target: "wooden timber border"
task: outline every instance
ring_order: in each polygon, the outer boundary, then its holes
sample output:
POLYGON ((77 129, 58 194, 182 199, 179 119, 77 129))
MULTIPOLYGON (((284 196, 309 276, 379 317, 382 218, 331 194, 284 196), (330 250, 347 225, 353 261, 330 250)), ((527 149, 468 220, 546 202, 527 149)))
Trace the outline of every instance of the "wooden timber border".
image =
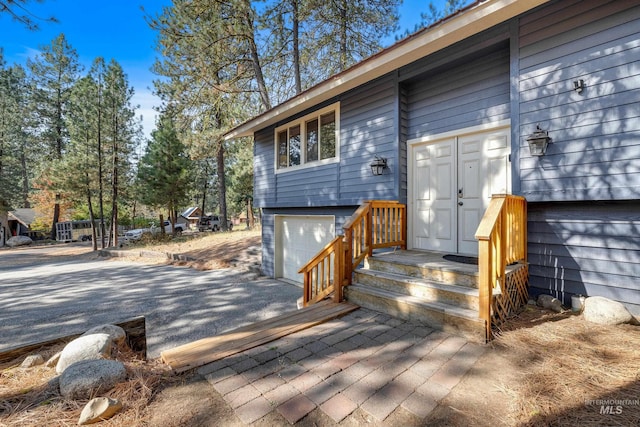
MULTIPOLYGON (((146 359, 146 352, 147 348, 146 341, 146 323, 144 315, 121 322, 112 324, 119 326, 125 330, 127 343, 132 350, 141 355, 142 359, 146 359)), ((0 363, 5 363, 16 359, 20 357, 33 352, 43 347, 68 342, 82 335, 81 333, 54 338, 46 341, 28 344, 16 347, 0 352, 0 363)))

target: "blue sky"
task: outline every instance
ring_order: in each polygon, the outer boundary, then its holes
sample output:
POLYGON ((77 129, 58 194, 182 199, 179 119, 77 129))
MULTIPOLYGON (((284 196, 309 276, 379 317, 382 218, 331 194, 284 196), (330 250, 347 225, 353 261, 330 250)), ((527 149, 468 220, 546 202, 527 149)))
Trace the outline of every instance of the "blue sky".
MULTIPOLYGON (((171 4, 171 0, 45 0, 43 4, 33 3, 28 4, 30 10, 34 15, 44 17, 54 15, 60 22, 56 24, 45 22, 39 23, 40 31, 29 31, 20 24, 11 20, 7 13, 0 14, 0 47, 3 48, 5 61, 9 64, 19 63, 25 66, 27 58, 36 56, 40 46, 47 45, 60 33, 64 33, 71 46, 77 51, 81 63, 88 69, 95 58, 101 55, 107 61, 114 59, 119 62, 128 76, 130 85, 135 89, 134 105, 139 105, 138 115, 142 115, 145 135, 153 131, 156 113, 152 108, 160 103, 152 94, 154 76, 150 69, 156 57, 154 49, 156 34, 148 26, 144 19, 145 13, 155 15, 163 7, 171 4)), ((419 20, 421 11, 426 10, 430 0, 406 0, 400 10, 400 25, 402 30, 408 29, 412 30, 419 20)), ((445 0, 434 0, 434 4, 441 5, 445 0)))

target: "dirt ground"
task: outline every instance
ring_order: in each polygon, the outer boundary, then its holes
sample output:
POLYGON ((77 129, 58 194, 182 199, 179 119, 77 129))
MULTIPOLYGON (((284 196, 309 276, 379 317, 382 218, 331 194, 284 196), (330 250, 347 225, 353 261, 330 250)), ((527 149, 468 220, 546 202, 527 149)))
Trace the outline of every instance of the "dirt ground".
MULTIPOLYGON (((599 326, 585 322, 582 316, 571 312, 553 313, 530 305, 507 325, 465 377, 424 421, 399 408, 381 424, 359 409, 342 421, 339 426, 421 426, 597 426, 608 425, 625 426, 640 425, 640 327, 631 325, 599 326)), ((243 426, 223 399, 203 378, 194 373, 176 376, 157 360, 143 362, 132 360, 126 363, 132 380, 115 391, 115 396, 124 400, 126 410, 110 420, 102 422, 101 426, 243 426)), ((65 403, 43 384, 42 373, 28 374, 15 368, 15 364, 0 366, 0 426, 57 425, 75 425, 82 406, 65 403)), ((259 232, 235 231, 231 233, 217 233, 201 238, 183 238, 177 243, 153 247, 154 251, 181 253, 204 260, 218 259, 230 266, 260 243, 259 232)), ((295 424, 299 426, 331 426, 336 424, 317 409, 295 424)), ((289 425, 275 410, 254 424, 258 426, 289 425)), ((196 268, 216 268, 215 265, 191 261, 190 265, 196 268)), ((146 258, 130 257, 133 262, 160 262, 146 258)), ((68 253, 63 256, 78 256, 68 253)))

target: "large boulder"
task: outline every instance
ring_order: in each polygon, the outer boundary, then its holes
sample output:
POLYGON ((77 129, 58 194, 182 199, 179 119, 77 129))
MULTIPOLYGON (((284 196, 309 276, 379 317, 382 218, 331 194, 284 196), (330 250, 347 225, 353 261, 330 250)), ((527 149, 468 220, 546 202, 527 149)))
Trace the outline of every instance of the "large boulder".
POLYGON ((79 361, 88 360, 93 360, 107 358, 111 357, 112 344, 113 342, 109 334, 99 333, 79 337, 67 344, 63 350, 56 366, 56 372, 60 374, 69 366, 79 361))
POLYGON ((60 377, 59 384, 61 395, 67 399, 87 399, 97 394, 110 390, 118 383, 126 380, 126 370, 123 363, 115 360, 106 360, 86 360, 75 363, 66 368, 60 377))
POLYGON ((631 321, 633 317, 622 303, 599 296, 595 296, 586 298, 583 311, 584 319, 590 322, 605 325, 613 325, 627 323, 631 321))
POLYGON ((99 397, 93 399, 86 404, 81 413, 78 423, 78 425, 86 425, 96 423, 111 418, 122 409, 122 404, 117 399, 113 399, 106 397, 99 397))
POLYGON ((33 243, 32 239, 27 236, 13 236, 7 240, 6 243, 9 247, 15 247, 20 246, 29 245, 33 243))
POLYGON ((85 336, 95 334, 107 334, 111 338, 112 342, 119 346, 124 344, 126 337, 126 333, 123 328, 115 325, 108 324, 104 324, 92 328, 85 332, 82 336, 85 336))

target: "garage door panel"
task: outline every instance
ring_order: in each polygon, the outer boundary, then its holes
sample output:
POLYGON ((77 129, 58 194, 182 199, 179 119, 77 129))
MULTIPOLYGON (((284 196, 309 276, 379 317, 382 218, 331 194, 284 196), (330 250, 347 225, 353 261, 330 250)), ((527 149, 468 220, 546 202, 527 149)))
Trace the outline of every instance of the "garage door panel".
POLYGON ((297 282, 302 283, 303 279, 302 275, 297 272, 305 264, 335 237, 335 218, 331 216, 284 216, 278 218, 280 234, 278 238, 278 248, 281 254, 278 261, 279 265, 276 270, 277 276, 297 282))

